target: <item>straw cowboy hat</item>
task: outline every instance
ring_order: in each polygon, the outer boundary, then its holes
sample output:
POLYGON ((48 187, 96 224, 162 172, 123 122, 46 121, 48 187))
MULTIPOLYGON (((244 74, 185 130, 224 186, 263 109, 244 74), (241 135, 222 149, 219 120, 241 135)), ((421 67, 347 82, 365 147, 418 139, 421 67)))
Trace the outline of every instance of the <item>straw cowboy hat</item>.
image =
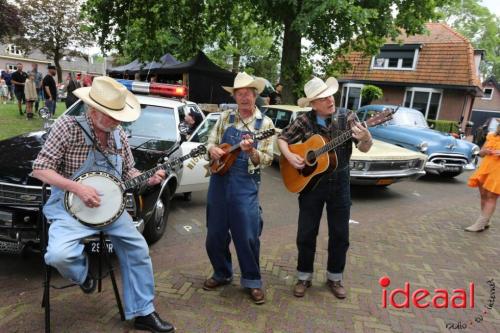
POLYGON ((244 72, 241 72, 236 75, 234 82, 233 87, 222 86, 222 88, 232 94, 234 94, 234 91, 241 88, 255 88, 259 94, 264 90, 265 86, 265 81, 261 78, 255 78, 251 76, 244 72))
POLYGON ((109 77, 102 76, 100 77, 96 77, 93 81, 91 87, 85 87, 74 90, 73 94, 82 100, 86 104, 111 117, 122 122, 131 122, 136 120, 140 116, 141 106, 135 95, 128 91, 127 88, 115 80, 109 77))
POLYGON ((337 92, 339 87, 337 80, 333 77, 329 77, 326 82, 316 77, 313 78, 304 85, 304 90, 306 97, 300 98, 297 103, 301 107, 305 107, 309 106, 311 101, 322 98, 331 96, 337 92))

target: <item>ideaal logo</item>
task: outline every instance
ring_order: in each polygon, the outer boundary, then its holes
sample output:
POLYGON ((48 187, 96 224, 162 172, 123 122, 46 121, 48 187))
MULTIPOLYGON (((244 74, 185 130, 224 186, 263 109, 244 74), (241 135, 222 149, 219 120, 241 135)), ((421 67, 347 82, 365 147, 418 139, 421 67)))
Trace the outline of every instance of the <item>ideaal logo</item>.
MULTIPOLYGON (((432 307, 437 309, 444 308, 468 308, 473 309, 475 306, 475 287, 474 282, 469 282, 468 288, 458 289, 454 289, 450 292, 445 289, 435 289, 432 294, 429 290, 423 288, 416 289, 412 293, 410 283, 406 281, 403 288, 396 288, 388 292, 387 288, 391 282, 389 277, 385 276, 379 279, 379 283, 382 288, 382 307, 387 309, 388 303, 395 308, 410 308, 410 303, 417 308, 425 308, 432 307), (396 295, 404 296, 402 302, 396 302, 396 295)), ((455 322, 450 322, 446 324, 446 329, 465 329, 483 321, 485 316, 493 307, 495 303, 495 281, 492 279, 487 281, 489 292, 489 298, 485 307, 477 316, 469 320, 462 320, 455 322)))
POLYGON ((474 283, 470 282, 467 290, 465 289, 454 289, 451 293, 444 289, 435 289, 433 293, 427 289, 423 288, 418 288, 412 292, 410 282, 405 282, 404 288, 395 288, 388 293, 387 287, 390 285, 390 278, 386 276, 379 279, 379 283, 382 287, 382 307, 387 309, 388 301, 393 308, 410 308, 410 302, 417 308, 426 308, 430 306, 434 308, 447 308, 451 306, 453 308, 474 308, 474 283), (397 303, 395 299, 397 295, 402 295, 404 300, 400 303, 397 303))

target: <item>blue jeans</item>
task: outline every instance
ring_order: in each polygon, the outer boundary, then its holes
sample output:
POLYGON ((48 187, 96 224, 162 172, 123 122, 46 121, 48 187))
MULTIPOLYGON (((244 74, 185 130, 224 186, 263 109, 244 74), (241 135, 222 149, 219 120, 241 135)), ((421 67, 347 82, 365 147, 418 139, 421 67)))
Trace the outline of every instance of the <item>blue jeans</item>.
POLYGON ((56 102, 53 100, 46 99, 45 102, 46 107, 49 109, 52 115, 53 116, 54 116, 56 108, 56 102))
POLYGON ((297 271, 299 280, 312 280, 317 237, 324 206, 326 204, 328 227, 328 253, 327 276, 328 280, 342 280, 342 273, 344 270, 346 262, 346 256, 349 245, 349 228, 350 208, 351 204, 349 171, 348 166, 342 170, 335 171, 328 175, 324 175, 314 188, 309 191, 299 195, 299 215, 297 237, 298 259, 297 271))

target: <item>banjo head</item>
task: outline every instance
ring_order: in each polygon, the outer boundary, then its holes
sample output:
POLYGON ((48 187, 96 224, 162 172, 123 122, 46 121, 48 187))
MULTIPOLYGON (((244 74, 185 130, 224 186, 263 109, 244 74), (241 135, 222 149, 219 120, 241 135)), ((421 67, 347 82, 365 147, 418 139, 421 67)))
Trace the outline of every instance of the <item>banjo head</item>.
POLYGON ((70 192, 66 192, 64 201, 67 211, 76 219, 83 224, 94 227, 101 227, 113 223, 122 214, 125 207, 125 203, 123 199, 123 193, 120 180, 114 176, 105 172, 90 172, 82 174, 73 181, 95 188, 99 194, 101 202, 99 207, 91 208, 86 206, 84 202, 76 195, 70 192))

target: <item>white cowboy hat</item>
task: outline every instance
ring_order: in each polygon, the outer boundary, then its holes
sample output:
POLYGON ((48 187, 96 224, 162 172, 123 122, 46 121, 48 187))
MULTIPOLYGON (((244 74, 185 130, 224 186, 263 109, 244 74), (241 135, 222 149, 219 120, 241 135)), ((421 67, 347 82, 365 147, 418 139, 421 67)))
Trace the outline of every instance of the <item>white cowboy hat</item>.
POLYGON ((91 87, 85 87, 74 90, 73 93, 76 97, 80 98, 84 103, 113 118, 119 121, 126 122, 130 122, 134 121, 140 116, 141 108, 140 104, 136 96, 127 90, 127 88, 120 83, 109 77, 102 76, 94 78, 91 87))
POLYGON ((265 81, 261 78, 255 78, 251 76, 244 72, 241 72, 236 75, 234 82, 233 87, 222 86, 222 88, 232 94, 234 93, 234 90, 242 88, 255 88, 259 94, 264 90, 265 86, 265 81))
POLYGON ((339 87, 338 81, 333 77, 329 77, 326 82, 316 77, 314 77, 304 85, 304 90, 306 97, 300 98, 297 102, 299 106, 304 107, 309 106, 311 101, 322 98, 331 96, 337 92, 339 87))

